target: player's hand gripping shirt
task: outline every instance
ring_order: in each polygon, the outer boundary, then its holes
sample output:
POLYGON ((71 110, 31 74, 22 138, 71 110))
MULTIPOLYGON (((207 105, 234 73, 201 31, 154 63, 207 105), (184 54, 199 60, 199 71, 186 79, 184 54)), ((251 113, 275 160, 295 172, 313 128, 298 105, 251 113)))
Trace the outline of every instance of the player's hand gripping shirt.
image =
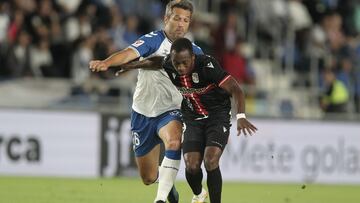
MULTIPOLYGON (((133 97, 133 103, 132 107, 135 111, 148 117, 155 117, 165 112, 175 109, 179 109, 182 100, 182 96, 176 89, 169 79, 168 76, 164 70, 149 70, 139 69, 138 79, 135 91, 133 97)), ((136 51, 141 59, 153 56, 165 56, 169 54, 172 42, 168 39, 163 31, 155 31, 141 37, 129 47, 136 51)), ((193 50, 195 54, 203 54, 202 50, 197 46, 193 44, 193 50)))
POLYGON ((180 76, 172 64, 169 56, 164 60, 163 67, 168 74, 172 82, 182 94, 184 99, 181 107, 183 115, 188 118, 195 119, 200 119, 210 117, 216 117, 216 114, 223 113, 229 113, 231 108, 230 95, 223 89, 219 87, 225 81, 230 78, 229 74, 223 70, 215 59, 209 56, 203 55, 196 55, 194 69, 191 74, 180 76))

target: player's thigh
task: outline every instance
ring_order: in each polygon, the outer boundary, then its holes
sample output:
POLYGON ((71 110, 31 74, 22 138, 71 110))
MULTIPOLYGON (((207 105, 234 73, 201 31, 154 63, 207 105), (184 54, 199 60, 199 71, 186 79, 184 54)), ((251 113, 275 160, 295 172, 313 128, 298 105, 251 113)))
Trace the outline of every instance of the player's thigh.
POLYGON ((210 120, 206 123, 205 131, 206 147, 211 146, 219 147, 223 151, 228 141, 229 136, 230 134, 230 130, 231 124, 229 115, 221 115, 217 117, 210 120))
POLYGON ((182 145, 183 149, 185 165, 186 165, 186 170, 191 173, 195 173, 200 169, 203 158, 204 151, 205 147, 205 136, 204 131, 205 121, 198 121, 186 120, 185 118, 184 127, 184 137, 182 145))
POLYGON ((160 138, 158 137, 157 132, 156 123, 157 125, 157 118, 147 117, 134 111, 133 111, 131 115, 131 128, 133 139, 133 148, 136 157, 142 157, 146 155, 152 151, 152 149, 160 143, 162 142, 160 138))
POLYGON ((184 119, 184 124, 183 141, 182 145, 184 156, 186 153, 193 152, 198 152, 202 155, 203 155, 205 147, 206 140, 205 133, 205 127, 206 121, 196 121, 192 120, 184 119))
POLYGON ((180 150, 182 131, 182 127, 181 114, 179 110, 173 110, 162 114, 158 121, 157 128, 158 133, 160 138, 161 138, 165 145, 166 150, 167 149, 174 150, 180 150))
POLYGON ((207 124, 205 129, 206 139, 206 145, 204 155, 204 162, 205 168, 209 171, 216 169, 219 165, 219 161, 223 151, 224 150, 229 138, 231 124, 230 121, 230 116, 226 114, 222 115, 221 114, 215 119, 211 119, 207 124))
POLYGON ((159 159, 160 151, 160 144, 156 146, 150 151, 146 154, 142 156, 138 157, 135 158, 138 168, 140 175, 142 179, 145 184, 150 184, 154 182, 157 178, 158 174, 159 159))
POLYGON ((176 120, 173 120, 171 121, 161 128, 160 127, 159 134, 160 138, 161 138, 165 145, 165 148, 168 149, 176 150, 180 149, 181 140, 182 132, 182 124, 181 122, 176 120))

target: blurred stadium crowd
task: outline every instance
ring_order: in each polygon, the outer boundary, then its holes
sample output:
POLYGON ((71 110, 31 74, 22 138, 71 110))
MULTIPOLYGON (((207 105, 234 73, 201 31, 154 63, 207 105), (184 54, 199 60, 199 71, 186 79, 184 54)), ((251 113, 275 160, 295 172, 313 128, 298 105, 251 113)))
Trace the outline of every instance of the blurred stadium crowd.
MULTIPOLYGON (((215 56, 223 66, 230 73, 246 88, 248 96, 248 112, 258 115, 268 116, 279 115, 283 117, 318 117, 328 113, 344 113, 359 118, 360 105, 360 1, 356 0, 204 0, 193 0, 196 10, 188 37, 203 49, 205 53, 215 56)), ((108 81, 115 80, 112 73, 93 74, 88 69, 88 62, 92 59, 103 59, 112 53, 126 47, 142 35, 155 29, 161 29, 166 0, 11 0, 0 0, 0 84, 25 78, 44 79, 62 78, 72 82, 70 95, 85 95, 94 91, 101 95, 109 96, 118 96, 117 83, 108 85, 108 81)), ((136 72, 121 76, 126 82, 127 88, 131 89, 136 81, 136 72)), ((132 93, 125 93, 128 98, 132 93)))

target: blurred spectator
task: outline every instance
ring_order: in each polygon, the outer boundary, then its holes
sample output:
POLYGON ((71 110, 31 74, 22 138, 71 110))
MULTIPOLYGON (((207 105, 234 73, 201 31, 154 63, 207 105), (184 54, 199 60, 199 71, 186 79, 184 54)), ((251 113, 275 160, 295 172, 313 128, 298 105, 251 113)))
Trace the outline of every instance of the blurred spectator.
POLYGON ((21 30, 18 35, 14 45, 11 46, 8 53, 6 57, 7 63, 7 67, 9 70, 9 75, 11 78, 15 78, 27 76, 32 76, 33 74, 30 67, 30 61, 31 63, 30 55, 31 37, 28 32, 24 31, 26 30, 21 30))
POLYGON ((74 53, 72 60, 72 68, 71 75, 72 79, 76 86, 79 86, 84 84, 90 77, 91 72, 88 69, 88 63, 93 57, 93 53, 92 51, 95 45, 96 40, 94 36, 90 36, 79 40, 79 45, 74 53))
POLYGON ((221 59, 222 54, 226 51, 234 50, 235 48, 238 32, 237 31, 237 16, 235 12, 231 12, 227 14, 225 22, 220 24, 216 31, 215 29, 214 37, 215 41, 214 48, 217 59, 222 63, 222 57, 221 59))
POLYGON ((53 4, 51 0, 45 0, 37 2, 39 7, 37 11, 30 17, 31 31, 33 35, 33 42, 36 43, 40 41, 45 38, 45 39, 49 39, 51 34, 50 32, 52 25, 55 21, 59 21, 59 18, 53 4))
MULTIPOLYGON (((220 6, 219 17, 221 18, 225 17, 225 19, 220 19, 221 23, 222 22, 226 21, 226 17, 228 13, 232 12, 235 13, 239 13, 243 5, 240 5, 244 3, 244 0, 240 1, 238 0, 222 0, 220 4, 220 6)), ((245 0, 246 1, 248 0, 245 0)))
POLYGON ((337 0, 337 4, 335 8, 342 17, 343 19, 343 29, 345 34, 349 36, 354 36, 358 35, 360 30, 358 30, 356 26, 358 20, 359 21, 360 19, 356 19, 356 13, 359 8, 360 4, 359 0, 337 0))
POLYGON ((104 59, 110 54, 112 43, 110 36, 109 36, 107 31, 105 28, 101 27, 100 29, 99 27, 95 34, 97 40, 95 46, 93 50, 94 58, 97 58, 104 59))
POLYGON ((319 23, 321 24, 316 24, 311 28, 309 42, 307 43, 310 43, 308 53, 309 51, 309 55, 314 56, 320 57, 325 55, 325 53, 327 38, 324 28, 325 18, 323 18, 323 20, 319 23))
POLYGON ((15 8, 20 10, 27 14, 29 14, 35 12, 37 9, 37 2, 34 0, 15 0, 12 2, 15 8))
POLYGON ((74 14, 77 10, 82 2, 82 0, 55 0, 57 4, 61 7, 64 12, 68 14, 74 14))
POLYGON ((354 90, 355 108, 357 113, 360 113, 360 40, 357 36, 357 38, 353 38, 352 43, 352 48, 353 46, 355 57, 354 55, 355 61, 355 62, 352 75, 354 76, 354 90))
POLYGON ((3 77, 9 74, 7 69, 6 62, 6 56, 7 50, 9 45, 7 37, 7 33, 8 27, 10 23, 10 7, 9 3, 5 2, 0 2, 0 79, 3 79, 3 77))
POLYGON ((326 11, 333 10, 334 9, 329 8, 327 4, 324 2, 328 0, 303 0, 303 3, 307 8, 312 18, 313 22, 317 23, 321 23, 320 22, 322 18, 326 11))
POLYGON ((273 0, 269 1, 257 0, 251 0, 250 7, 255 14, 252 14, 254 19, 252 23, 254 24, 252 29, 257 31, 253 34, 256 35, 256 44, 253 45, 256 46, 256 52, 259 58, 272 58, 276 53, 274 49, 276 49, 276 46, 283 46, 286 44, 282 41, 285 40, 287 23, 289 23, 288 11, 286 1, 284 0, 273 0))
POLYGON ((117 50, 123 49, 124 48, 128 45, 125 41, 123 37, 125 32, 125 28, 122 15, 117 7, 111 7, 110 10, 112 17, 111 25, 109 29, 109 34, 112 40, 113 40, 117 50))
POLYGON ((49 42, 47 39, 43 39, 38 42, 37 46, 31 48, 30 56, 31 60, 30 66, 34 76, 37 77, 42 77, 44 76, 49 77, 53 77, 58 76, 57 70, 53 68, 53 61, 51 53, 49 49, 49 42))
POLYGON ((359 33, 360 33, 360 3, 359 1, 355 7, 354 16, 353 15, 354 21, 354 27, 356 28, 356 32, 359 33))
POLYGON ((353 62, 352 58, 354 54, 348 43, 347 39, 342 30, 342 19, 340 15, 336 13, 329 16, 329 21, 327 27, 325 27, 325 29, 328 39, 328 45, 331 55, 331 68, 339 72, 343 71, 347 72, 351 72, 351 71, 353 67, 353 62))
POLYGON ((347 112, 347 106, 349 99, 349 93, 347 89, 343 83, 339 80, 336 77, 335 73, 330 69, 326 69, 323 73, 324 80, 325 84, 325 91, 321 99, 321 106, 325 113, 343 113, 347 112))
POLYGON ((312 20, 310 15, 308 11, 305 6, 301 3, 303 1, 301 0, 289 0, 288 7, 289 5, 289 13, 290 21, 292 25, 294 30, 297 31, 310 28, 310 27, 312 24, 312 20))
POLYGON ((217 22, 209 16, 208 16, 204 14, 202 15, 197 15, 195 19, 193 21, 192 19, 191 28, 191 33, 193 34, 194 40, 193 40, 196 44, 197 45, 202 48, 202 49, 205 54, 214 55, 214 49, 213 51, 214 41, 211 35, 211 29, 213 29, 214 25, 217 22))
POLYGON ((81 37, 86 37, 90 35, 92 31, 91 24, 89 18, 89 16, 85 13, 80 13, 76 16, 73 16, 68 18, 65 24, 65 28, 66 40, 69 42, 73 42, 81 37))
POLYGON ((15 11, 14 15, 9 27, 8 32, 8 39, 10 43, 16 42, 15 41, 15 40, 20 30, 22 29, 24 21, 24 15, 22 11, 18 10, 16 11, 15 11))
POLYGON ((10 11, 9 4, 6 2, 0 2, 0 46, 7 38, 7 30, 10 23, 10 11))
POLYGON ((289 10, 290 23, 292 28, 295 32, 296 36, 296 45, 303 53, 305 50, 305 46, 307 43, 308 37, 308 33, 312 25, 312 20, 310 15, 308 11, 305 6, 301 3, 303 1, 301 0, 289 0, 288 4, 289 10))
POLYGON ((222 59, 223 59, 222 64, 223 68, 230 74, 241 84, 243 84, 254 85, 255 81, 255 77, 254 72, 249 65, 247 59, 243 56, 241 52, 242 48, 242 41, 240 37, 238 37, 235 46, 232 50, 228 50, 223 54, 222 59))
POLYGON ((140 36, 137 29, 138 29, 138 25, 139 21, 138 17, 134 15, 131 15, 127 17, 125 21, 125 29, 123 37, 124 41, 129 45, 138 39, 140 36))
POLYGON ((355 109, 356 113, 360 113, 360 71, 359 71, 355 73, 355 88, 354 93, 355 91, 354 97, 355 109))
POLYGON ((299 74, 303 74, 309 72, 309 65, 306 51, 307 51, 310 32, 312 24, 312 20, 310 15, 306 7, 302 4, 302 0, 290 0, 288 3, 290 22, 290 29, 295 32, 294 62, 295 68, 299 74))

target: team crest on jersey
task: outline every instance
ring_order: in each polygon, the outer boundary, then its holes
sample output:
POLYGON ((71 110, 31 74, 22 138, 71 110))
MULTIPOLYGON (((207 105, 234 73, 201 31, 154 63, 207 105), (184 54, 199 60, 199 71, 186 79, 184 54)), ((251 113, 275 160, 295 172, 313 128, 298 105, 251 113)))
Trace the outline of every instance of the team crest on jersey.
POLYGON ((210 61, 207 65, 207 67, 212 68, 214 68, 214 66, 210 61))
POLYGON ((199 83, 199 78, 198 73, 192 73, 192 79, 194 83, 199 83))
POLYGON ((140 45, 144 44, 144 41, 142 40, 139 40, 135 41, 132 45, 132 46, 137 47, 142 46, 140 45))

